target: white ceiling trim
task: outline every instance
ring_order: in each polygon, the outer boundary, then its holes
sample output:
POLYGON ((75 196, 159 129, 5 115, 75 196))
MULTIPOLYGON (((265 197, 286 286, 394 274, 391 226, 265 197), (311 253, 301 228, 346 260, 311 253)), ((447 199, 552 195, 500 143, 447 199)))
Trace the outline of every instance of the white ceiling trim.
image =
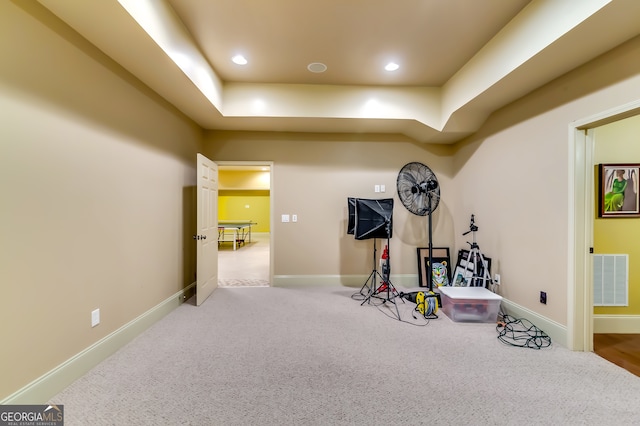
MULTIPOLYGON (((446 123, 455 112, 529 61, 612 0, 586 0, 581 2, 558 1, 535 1, 529 4, 488 43, 443 86, 443 121, 441 129, 445 127, 446 123)), ((526 85, 527 81, 520 82, 526 85)))
POLYGON ((218 110, 222 110, 222 82, 202 54, 192 38, 173 10, 165 1, 155 0, 117 0, 121 5, 196 86, 201 92, 218 110))
POLYGON ((541 64, 547 49, 571 51, 572 46, 563 42, 572 31, 588 32, 590 28, 617 27, 599 37, 609 39, 602 46, 603 52, 638 33, 637 22, 629 18, 623 28, 611 22, 620 14, 640 14, 640 2, 633 0, 583 0, 579 1, 533 0, 442 87, 378 87, 290 84, 226 83, 221 81, 197 47, 189 33, 165 0, 119 0, 115 2, 78 2, 74 0, 38 0, 46 7, 204 128, 227 130, 240 129, 278 131, 344 131, 373 132, 381 130, 402 133, 420 142, 452 143, 477 130, 490 113, 567 71, 593 58, 601 52, 586 49, 582 54, 555 55, 553 62, 541 64), (544 78, 530 71, 543 67, 544 78))

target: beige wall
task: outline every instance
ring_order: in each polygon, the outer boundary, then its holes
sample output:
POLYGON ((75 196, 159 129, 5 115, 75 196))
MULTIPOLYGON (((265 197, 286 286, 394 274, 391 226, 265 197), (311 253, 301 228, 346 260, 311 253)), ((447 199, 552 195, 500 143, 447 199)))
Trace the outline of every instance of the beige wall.
MULTIPOLYGON (((434 215, 435 225, 434 244, 452 247, 452 256, 461 248, 467 248, 471 235, 461 236, 468 229, 470 215, 475 214, 479 230, 477 240, 484 254, 492 258, 493 273, 500 272, 503 284, 500 291, 504 297, 563 326, 567 326, 568 282, 569 222, 569 145, 568 126, 573 121, 637 99, 640 67, 635 59, 640 48, 640 39, 635 39, 616 50, 557 80, 493 115, 478 133, 453 147, 455 154, 450 156, 446 148, 395 141, 388 137, 350 137, 338 135, 314 135, 208 132, 205 150, 212 159, 274 161, 275 275, 357 275, 370 268, 370 244, 345 236, 346 196, 377 198, 383 195, 373 193, 373 184, 386 184, 389 196, 395 197, 395 181, 399 169, 408 161, 421 161, 433 168, 442 181, 442 203, 434 215), (300 222, 284 224, 278 221, 280 214, 298 214, 300 222), (539 291, 547 291, 548 305, 539 304, 539 291)), ((426 244, 424 218, 412 217, 398 204, 394 210, 394 236, 392 243, 392 274, 412 274, 416 271, 415 246, 426 244)))
POLYGON ((0 192, 3 201, 0 210, 0 297, 2 305, 0 312, 0 400, 74 356, 193 282, 195 271, 195 249, 190 241, 193 226, 193 186, 195 182, 195 155, 201 144, 202 130, 46 12, 35 2, 0 2, 0 7, 0 192), (101 325, 90 327, 91 310, 101 309, 101 325))
POLYGON ((534 92, 494 114, 477 134, 458 144, 454 160, 454 193, 450 202, 456 229, 457 247, 465 245, 465 238, 460 235, 468 223, 469 214, 475 213, 479 227, 478 240, 480 246, 494 261, 494 272, 500 272, 502 281, 501 294, 512 302, 562 325, 567 326, 569 245, 569 230, 574 226, 569 217, 569 193, 570 183, 569 165, 573 155, 569 148, 569 127, 570 123, 637 100, 640 96, 640 37, 635 39, 534 92), (539 291, 547 291, 548 303, 544 305, 539 303, 539 291))
POLYGON ((411 283, 417 284, 417 260, 416 247, 427 245, 427 218, 410 214, 397 200, 396 181, 398 172, 407 162, 418 161, 429 165, 437 174, 442 190, 443 198, 434 215, 434 242, 439 246, 450 246, 454 240, 450 208, 446 199, 451 192, 451 158, 447 154, 451 148, 417 144, 403 137, 388 135, 309 134, 211 131, 206 133, 205 154, 215 161, 274 161, 272 194, 274 224, 272 231, 275 278, 287 276, 341 276, 346 284, 352 275, 363 283, 372 268, 372 241, 358 241, 346 233, 347 197, 372 198, 395 198, 393 232, 391 244, 392 275, 410 275, 411 283), (281 223, 281 214, 297 214, 298 223, 281 223), (374 193, 375 184, 385 184, 386 193, 374 193))
POLYGON ((434 245, 452 247, 452 257, 459 249, 467 247, 472 235, 462 236, 469 228, 470 215, 475 214, 478 227, 477 240, 483 253, 492 258, 492 272, 501 274, 501 294, 514 303, 564 327, 568 324, 568 253, 574 242, 569 240, 571 226, 569 190, 570 139, 568 130, 571 122, 638 99, 640 83, 640 37, 631 41, 536 91, 492 115, 478 133, 451 147, 416 144, 389 136, 364 136, 321 134, 312 135, 259 133, 207 132, 205 152, 213 160, 238 161, 274 161, 274 275, 355 276, 371 269, 371 244, 346 235, 346 197, 379 198, 386 196, 395 197, 392 274, 404 275, 416 273, 415 246, 426 245, 426 220, 409 214, 397 201, 395 186, 398 171, 408 161, 421 161, 435 170, 442 187, 442 201, 434 216, 434 245), (298 214, 300 223, 279 223, 280 214, 298 214), (386 184, 387 194, 373 193, 373 184, 386 184), (539 304, 539 291, 547 292, 548 304, 539 304))

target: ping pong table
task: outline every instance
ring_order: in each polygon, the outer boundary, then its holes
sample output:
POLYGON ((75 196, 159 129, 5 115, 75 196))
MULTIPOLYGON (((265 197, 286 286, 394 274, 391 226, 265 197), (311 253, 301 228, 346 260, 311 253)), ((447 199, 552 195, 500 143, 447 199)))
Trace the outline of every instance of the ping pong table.
POLYGON ((233 242, 233 250, 236 250, 241 244, 245 244, 246 241, 251 242, 251 226, 257 224, 256 222, 248 221, 218 221, 218 243, 219 245, 224 242, 233 242), (233 238, 228 240, 227 241, 226 236, 230 236, 233 238))

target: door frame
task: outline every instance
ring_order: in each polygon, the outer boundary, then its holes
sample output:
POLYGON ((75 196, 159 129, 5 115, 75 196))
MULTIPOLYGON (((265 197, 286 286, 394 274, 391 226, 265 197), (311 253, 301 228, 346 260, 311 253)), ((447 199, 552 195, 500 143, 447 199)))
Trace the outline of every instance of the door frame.
POLYGON ((567 347, 577 351, 593 351, 593 293, 592 256, 589 250, 593 245, 594 215, 595 208, 594 165, 593 161, 594 151, 593 129, 602 125, 640 114, 640 100, 631 102, 570 123, 569 128, 569 197, 569 223, 574 225, 569 227, 569 251, 568 258, 571 266, 568 271, 568 280, 567 347))
POLYGON ((264 166, 269 167, 270 178, 269 187, 269 201, 270 205, 269 214, 270 243, 269 248, 269 284, 271 287, 273 283, 274 265, 274 208, 274 162, 272 161, 216 161, 217 166, 264 166))

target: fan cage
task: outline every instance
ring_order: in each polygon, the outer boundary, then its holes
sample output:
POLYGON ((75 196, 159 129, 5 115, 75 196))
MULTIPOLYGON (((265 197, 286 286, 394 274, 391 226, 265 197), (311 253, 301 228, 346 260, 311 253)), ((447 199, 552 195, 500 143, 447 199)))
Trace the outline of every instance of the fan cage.
POLYGON ((406 209, 413 214, 420 216, 425 216, 433 212, 439 204, 440 198, 440 187, 438 183, 437 178, 431 169, 427 166, 418 162, 412 162, 407 164, 400 170, 397 180, 397 187, 399 199, 406 209), (431 185, 435 184, 436 188, 431 190, 426 189, 431 185))

